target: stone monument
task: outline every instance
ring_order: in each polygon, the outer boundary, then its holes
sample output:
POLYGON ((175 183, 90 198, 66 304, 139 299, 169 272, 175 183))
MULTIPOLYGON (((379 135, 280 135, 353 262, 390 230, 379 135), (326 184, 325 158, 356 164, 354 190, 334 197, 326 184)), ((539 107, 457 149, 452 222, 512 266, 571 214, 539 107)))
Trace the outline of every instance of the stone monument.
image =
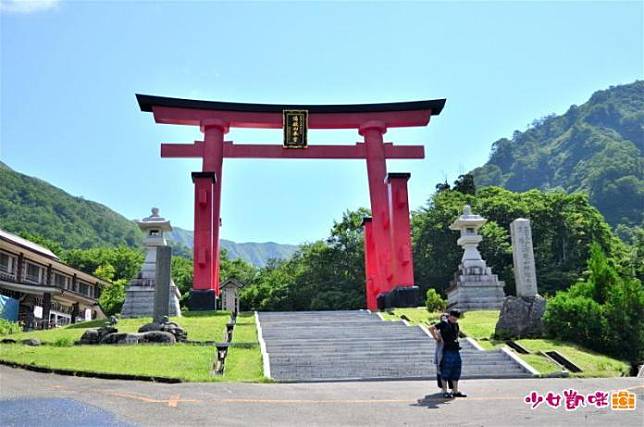
POLYGON ((177 324, 169 320, 169 306, 168 302, 170 295, 172 281, 171 276, 171 262, 172 248, 168 246, 158 246, 156 256, 156 265, 155 288, 153 316, 153 321, 140 327, 138 332, 146 336, 154 332, 159 332, 160 337, 168 333, 174 336, 176 342, 185 342, 187 339, 187 332, 177 324))
POLYGON ((493 274, 491 269, 482 258, 477 248, 482 239, 477 231, 488 221, 480 215, 473 214, 470 205, 465 205, 463 212, 450 226, 450 230, 460 231, 461 235, 456 243, 465 250, 458 270, 447 291, 449 309, 456 309, 464 311, 475 309, 499 309, 503 303, 504 296, 504 281, 499 281, 497 275, 493 274))
POLYGON ((520 337, 537 337, 543 334, 543 322, 542 318, 545 311, 546 303, 545 299, 538 294, 535 263, 534 256, 530 223, 528 219, 519 218, 512 222, 510 226, 512 244, 514 273, 517 297, 509 296, 505 299, 495 331, 495 335, 501 338, 520 337))
MULTIPOLYGON (((152 316, 154 311, 155 287, 157 264, 157 247, 168 246, 163 233, 173 230, 169 221, 159 216, 158 208, 152 208, 152 215, 136 223, 146 235, 144 242, 146 253, 143 265, 137 276, 128 283, 125 300, 120 314, 125 317, 152 316)), ((177 316, 181 315, 179 303, 180 293, 172 280, 170 286, 168 300, 168 315, 177 316)))
POLYGON ((513 262, 517 296, 522 297, 533 297, 537 295, 537 289, 536 272, 531 231, 530 221, 528 219, 518 218, 510 224, 513 254, 513 262))

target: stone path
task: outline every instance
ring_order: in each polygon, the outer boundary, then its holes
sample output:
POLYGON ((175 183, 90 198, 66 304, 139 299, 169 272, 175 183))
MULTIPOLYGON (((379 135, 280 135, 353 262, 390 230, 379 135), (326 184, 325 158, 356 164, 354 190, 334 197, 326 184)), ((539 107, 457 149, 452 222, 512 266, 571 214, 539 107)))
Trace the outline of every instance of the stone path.
MULTIPOLYGON (((364 311, 323 311, 317 312, 263 312, 258 314, 266 370, 270 372, 270 377, 277 381, 319 381, 393 379, 430 379, 436 376, 433 360, 435 347, 434 341, 418 326, 409 327, 402 322, 383 322, 377 315, 364 311)), ((532 377, 532 374, 503 351, 480 351, 466 340, 462 339, 463 378, 518 378, 532 377)))

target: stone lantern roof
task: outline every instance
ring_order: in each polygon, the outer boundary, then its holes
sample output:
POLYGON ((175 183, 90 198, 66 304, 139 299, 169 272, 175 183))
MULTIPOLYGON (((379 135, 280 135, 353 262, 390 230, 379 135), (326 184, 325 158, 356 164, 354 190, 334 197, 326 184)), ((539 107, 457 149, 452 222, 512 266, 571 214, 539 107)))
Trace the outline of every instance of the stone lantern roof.
POLYGON ((158 232, 167 232, 172 231, 172 227, 169 220, 167 220, 159 215, 159 208, 152 208, 150 216, 142 219, 141 221, 136 221, 137 225, 139 226, 142 231, 146 232, 154 230, 158 230, 158 232))
POLYGON ((456 219, 449 227, 451 230, 458 231, 463 231, 469 228, 473 228, 475 232, 486 223, 487 219, 477 214, 473 214, 470 205, 465 205, 463 210, 463 214, 456 219))

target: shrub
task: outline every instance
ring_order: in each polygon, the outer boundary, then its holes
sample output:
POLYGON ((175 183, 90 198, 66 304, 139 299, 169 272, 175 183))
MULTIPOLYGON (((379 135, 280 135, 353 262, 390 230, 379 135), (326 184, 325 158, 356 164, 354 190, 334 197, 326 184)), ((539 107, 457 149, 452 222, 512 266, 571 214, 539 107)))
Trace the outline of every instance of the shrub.
POLYGON ((584 296, 574 296, 567 292, 559 292, 556 296, 549 300, 544 317, 544 326, 549 336, 563 340, 573 341, 594 349, 601 350, 605 342, 606 320, 602 306, 592 299, 584 296))
POLYGON ((638 279, 625 279, 609 290, 604 308, 608 326, 606 334, 608 339, 608 352, 636 364, 641 364, 644 360, 644 288, 638 279))
POLYGON ((8 321, 10 320, 2 319, 0 317, 0 336, 14 334, 12 333, 17 333, 21 331, 20 325, 16 322, 8 321))
POLYGON ((620 277, 598 245, 592 244, 588 266, 587 279, 577 282, 567 291, 561 291, 553 298, 549 300, 544 317, 546 331, 551 337, 572 341, 590 348, 627 360, 635 365, 644 362, 644 288, 639 279, 632 277, 620 277))
POLYGON ((425 302, 427 309, 430 313, 437 312, 441 311, 441 312, 445 310, 447 305, 446 301, 437 293, 435 289, 429 288, 426 294, 426 300, 425 302))

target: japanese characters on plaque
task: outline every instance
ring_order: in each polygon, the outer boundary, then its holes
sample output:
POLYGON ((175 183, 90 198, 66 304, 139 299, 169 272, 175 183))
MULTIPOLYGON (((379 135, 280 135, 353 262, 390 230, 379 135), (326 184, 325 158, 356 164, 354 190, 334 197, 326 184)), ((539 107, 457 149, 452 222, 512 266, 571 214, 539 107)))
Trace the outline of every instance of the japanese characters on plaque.
POLYGON ((283 110, 284 136, 284 148, 307 148, 308 117, 308 110, 283 110))

